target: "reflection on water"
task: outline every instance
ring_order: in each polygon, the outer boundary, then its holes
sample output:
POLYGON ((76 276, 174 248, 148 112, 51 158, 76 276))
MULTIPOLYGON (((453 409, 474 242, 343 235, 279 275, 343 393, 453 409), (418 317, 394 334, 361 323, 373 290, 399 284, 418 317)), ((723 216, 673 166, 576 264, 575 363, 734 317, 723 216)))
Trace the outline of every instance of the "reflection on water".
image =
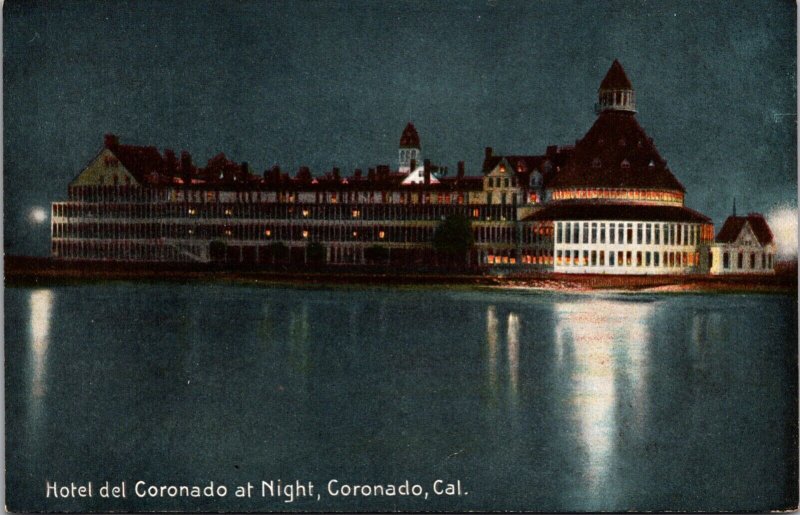
POLYGON ((615 450, 614 443, 620 422, 617 407, 623 399, 631 404, 636 424, 641 426, 646 392, 648 345, 650 341, 649 322, 654 309, 654 303, 635 303, 598 299, 582 302, 560 302, 555 304, 556 326, 557 365, 559 373, 571 378, 568 397, 581 445, 586 457, 585 474, 588 490, 599 496, 608 495, 603 490, 608 479, 615 450))
POLYGON ((796 439, 796 298, 776 296, 630 296, 413 291, 298 290, 237 287, 124 284, 43 289, 9 288, 6 292, 7 451, 10 506, 35 511, 66 511, 93 506, 100 511, 244 511, 293 508, 282 503, 260 504, 230 496, 200 504, 193 498, 87 504, 80 500, 53 501, 42 496, 44 480, 98 477, 118 481, 131 478, 198 483, 208 479, 241 485, 254 477, 299 477, 324 483, 330 477, 379 483, 447 477, 461 480, 469 496, 425 501, 373 497, 356 500, 329 499, 296 506, 295 510, 350 511, 485 511, 580 511, 738 509, 756 511, 789 504, 796 479, 796 439))
POLYGON ((46 393, 46 383, 45 379, 47 354, 49 344, 51 319, 51 312, 53 301, 53 293, 49 290, 35 290, 30 293, 29 301, 30 317, 30 343, 29 347, 32 367, 29 414, 31 433, 31 438, 35 440, 40 424, 43 399, 46 393))
POLYGON ((519 386, 520 319, 518 314, 514 312, 509 312, 506 318, 505 338, 500 338, 503 333, 501 326, 501 320, 498 316, 496 306, 489 305, 486 312, 486 332, 488 379, 492 398, 496 399, 498 391, 503 383, 507 383, 507 395, 512 414, 514 414, 519 400, 518 394, 519 386), (504 343, 505 351, 504 356, 500 348, 504 343), (500 360, 504 358, 505 362, 501 364, 500 360))
POLYGON ((518 397, 519 361, 519 318, 517 314, 513 313, 509 313, 507 323, 507 350, 508 370, 511 402, 512 406, 516 405, 518 397))

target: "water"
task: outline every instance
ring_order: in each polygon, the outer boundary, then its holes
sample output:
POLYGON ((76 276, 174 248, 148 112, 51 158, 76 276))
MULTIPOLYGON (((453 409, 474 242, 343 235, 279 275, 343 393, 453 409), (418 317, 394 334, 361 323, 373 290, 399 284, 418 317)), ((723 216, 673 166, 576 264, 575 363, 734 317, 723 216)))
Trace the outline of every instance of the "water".
POLYGON ((7 505, 14 510, 408 510, 759 510, 788 507, 797 500, 797 353, 796 296, 566 294, 453 290, 313 290, 202 285, 118 284, 6 290, 6 393, 7 505), (330 497, 325 486, 334 478, 341 484, 421 484, 430 497, 330 497), (132 491, 135 481, 158 485, 224 485, 230 489, 224 499, 137 498, 132 491), (261 498, 261 480, 312 481, 321 498, 261 498), (46 482, 94 482, 93 498, 46 498, 46 482), (127 483, 127 499, 98 498, 97 488, 106 481, 127 483), (431 483, 437 479, 461 483, 464 496, 434 496, 431 483), (235 498, 235 485, 254 483, 251 498, 235 498))

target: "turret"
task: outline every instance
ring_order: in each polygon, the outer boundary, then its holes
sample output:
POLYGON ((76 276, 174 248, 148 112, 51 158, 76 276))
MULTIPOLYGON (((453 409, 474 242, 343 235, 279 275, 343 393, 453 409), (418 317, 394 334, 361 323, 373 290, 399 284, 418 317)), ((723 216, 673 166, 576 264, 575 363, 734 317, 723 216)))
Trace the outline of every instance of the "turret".
POLYGON ((598 102, 594 108, 598 114, 605 111, 615 111, 636 113, 635 93, 632 84, 619 61, 615 59, 605 77, 601 83, 598 92, 598 102))
POLYGON ((413 124, 409 122, 401 135, 399 147, 399 171, 403 173, 408 173, 413 171, 412 161, 419 162, 421 155, 420 140, 417 132, 413 124))

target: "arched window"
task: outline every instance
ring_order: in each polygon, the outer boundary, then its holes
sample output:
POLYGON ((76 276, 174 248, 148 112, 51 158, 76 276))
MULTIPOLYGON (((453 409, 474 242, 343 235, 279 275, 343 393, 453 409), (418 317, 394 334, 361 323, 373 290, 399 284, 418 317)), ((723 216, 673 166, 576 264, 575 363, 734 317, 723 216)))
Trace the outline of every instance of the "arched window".
POLYGON ((621 168, 624 169, 629 169, 630 167, 630 162, 626 159, 624 159, 621 163, 621 168))
POLYGON ((592 162, 592 167, 595 168, 600 168, 602 165, 601 160, 598 158, 594 158, 594 159, 592 162))

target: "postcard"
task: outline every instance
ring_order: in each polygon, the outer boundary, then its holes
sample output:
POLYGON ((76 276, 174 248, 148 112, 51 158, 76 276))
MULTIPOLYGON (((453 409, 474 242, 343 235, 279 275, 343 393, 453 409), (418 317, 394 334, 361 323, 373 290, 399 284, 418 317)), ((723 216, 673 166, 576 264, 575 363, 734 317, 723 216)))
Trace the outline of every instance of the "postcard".
POLYGON ((3 148, 5 372, 5 508, 12 512, 720 512, 781 511, 798 509, 797 99, 796 6, 790 2, 654 1, 369 1, 10 0, 3 5, 3 148))

